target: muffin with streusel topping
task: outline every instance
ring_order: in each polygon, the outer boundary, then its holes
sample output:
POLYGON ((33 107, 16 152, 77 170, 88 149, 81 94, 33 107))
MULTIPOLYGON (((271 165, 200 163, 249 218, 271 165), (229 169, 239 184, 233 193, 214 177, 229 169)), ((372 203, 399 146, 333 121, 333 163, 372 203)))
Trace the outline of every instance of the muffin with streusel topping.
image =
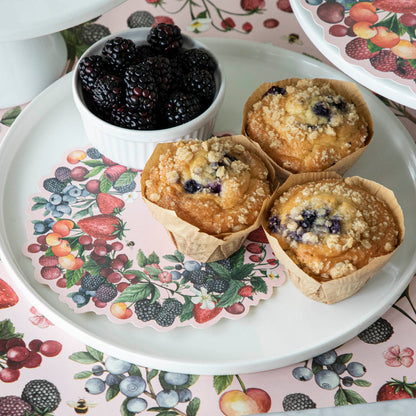
POLYGON ((270 238, 272 245, 279 246, 278 251, 290 259, 291 276, 294 283, 313 298, 322 298, 328 303, 333 303, 335 295, 337 301, 353 294, 388 260, 403 238, 403 221, 401 211, 391 192, 374 182, 355 177, 343 179, 334 174, 307 180, 308 174, 296 175, 277 192, 268 210, 263 225, 270 238))
POLYGON ((243 133, 258 143, 287 174, 333 170, 342 174, 358 159, 371 140, 373 133, 373 126, 370 113, 360 92, 355 84, 337 80, 315 79, 300 79, 294 78, 273 83, 264 83, 250 96, 244 108, 243 133))
POLYGON ((273 163, 262 151, 260 147, 243 136, 230 136, 228 137, 214 137, 206 141, 194 139, 170 143, 159 144, 147 163, 142 175, 142 194, 152 213, 168 230, 180 251, 198 260, 205 261, 227 257, 240 247, 246 235, 260 224, 260 214, 274 187, 275 176, 273 163))

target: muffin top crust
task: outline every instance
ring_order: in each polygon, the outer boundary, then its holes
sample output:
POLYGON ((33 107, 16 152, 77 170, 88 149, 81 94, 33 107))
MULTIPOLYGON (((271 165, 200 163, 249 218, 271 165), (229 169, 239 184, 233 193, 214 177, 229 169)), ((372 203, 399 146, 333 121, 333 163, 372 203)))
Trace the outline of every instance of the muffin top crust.
POLYGON ((246 131, 248 136, 259 143, 270 156, 283 168, 293 173, 325 170, 346 156, 366 145, 369 136, 368 124, 352 100, 336 92, 329 82, 324 83, 311 79, 300 79, 293 84, 282 87, 275 85, 268 89, 261 98, 252 107, 248 113, 246 131))
POLYGON ((164 208, 175 211, 179 217, 209 234, 219 234, 239 231, 251 225, 258 219, 263 203, 270 195, 269 172, 261 158, 249 151, 241 144, 236 142, 230 137, 214 137, 207 141, 191 140, 170 143, 159 157, 158 163, 151 167, 148 178, 145 184, 145 196, 152 202, 164 208))
POLYGON ((308 274, 321 281, 336 279, 352 273, 369 263, 373 258, 387 254, 395 249, 398 244, 399 228, 391 212, 384 202, 359 186, 347 184, 343 180, 329 179, 294 186, 280 196, 274 203, 268 217, 268 226, 269 230, 292 260, 308 274))

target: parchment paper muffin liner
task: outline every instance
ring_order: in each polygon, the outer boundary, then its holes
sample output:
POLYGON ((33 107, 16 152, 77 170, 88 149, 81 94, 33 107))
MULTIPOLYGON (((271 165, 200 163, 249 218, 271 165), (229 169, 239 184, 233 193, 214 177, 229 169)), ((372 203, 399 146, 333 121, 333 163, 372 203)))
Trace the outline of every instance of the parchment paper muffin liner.
MULTIPOLYGON (((155 219, 161 223, 167 231, 176 247, 180 252, 201 262, 211 262, 220 260, 228 257, 238 250, 241 246, 250 232, 258 228, 261 223, 262 213, 267 203, 268 198, 265 199, 260 213, 256 221, 250 226, 241 231, 230 233, 225 233, 214 235, 209 234, 202 231, 197 227, 178 217, 175 211, 163 208, 154 203, 146 198, 145 194, 146 182, 148 180, 150 171, 152 167, 158 164, 160 156, 169 148, 174 145, 172 143, 159 143, 144 168, 141 179, 141 189, 142 197, 155 219)), ((269 173, 269 178, 271 193, 275 189, 276 183, 276 174, 275 176, 276 165, 263 151, 259 145, 241 134, 234 136, 228 136, 224 139, 232 139, 235 144, 241 144, 247 149, 258 156, 264 162, 269 173)))
MULTIPOLYGON (((316 78, 312 80, 319 85, 329 83, 333 90, 340 95, 353 102, 356 106, 358 114, 362 115, 368 125, 368 136, 365 145, 337 162, 333 165, 323 170, 324 172, 333 171, 343 175, 356 163, 367 148, 371 141, 374 133, 373 122, 369 109, 357 85, 351 82, 332 79, 322 79, 316 78)), ((241 133, 249 137, 246 129, 248 121, 248 115, 254 104, 262 99, 263 95, 273 86, 285 87, 296 84, 301 79, 297 78, 292 78, 273 82, 262 83, 251 95, 246 102, 243 111, 243 120, 241 133)), ((277 163, 277 177, 283 181, 288 177, 294 173, 284 168, 277 163)))
POLYGON ((277 239, 269 232, 268 223, 269 214, 275 200, 290 188, 296 185, 326 179, 342 179, 341 176, 334 172, 316 172, 312 173, 295 174, 290 176, 273 194, 269 200, 267 206, 263 211, 263 219, 262 224, 268 239, 276 256, 285 267, 294 285, 305 295, 313 300, 327 304, 333 304, 338 302, 351 296, 360 290, 377 272, 383 268, 393 255, 403 240, 405 231, 403 213, 392 191, 377 183, 357 176, 349 177, 343 179, 346 184, 359 186, 378 198, 385 202, 392 213, 399 228, 398 245, 393 251, 388 254, 372 259, 367 265, 356 271, 346 276, 329 281, 321 282, 304 272, 286 253, 281 247, 277 239))

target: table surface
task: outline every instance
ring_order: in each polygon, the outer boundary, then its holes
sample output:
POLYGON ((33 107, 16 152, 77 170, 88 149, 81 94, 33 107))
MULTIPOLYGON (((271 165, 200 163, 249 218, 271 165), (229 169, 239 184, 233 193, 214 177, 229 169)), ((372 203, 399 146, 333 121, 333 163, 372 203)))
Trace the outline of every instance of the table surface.
MULTIPOLYGON (((177 384, 187 380, 188 391, 178 386, 181 395, 188 394, 192 401, 175 403, 170 407, 159 407, 163 393, 158 395, 167 386, 164 370, 141 367, 140 363, 130 366, 130 374, 143 376, 147 380, 146 389, 138 398, 146 400, 146 409, 140 414, 165 416, 172 415, 220 415, 247 414, 279 412, 310 407, 325 408, 350 404, 373 403, 390 393, 393 399, 409 397, 407 392, 384 385, 393 379, 414 383, 414 351, 416 347, 416 278, 388 312, 378 321, 379 337, 384 330, 384 338, 373 338, 373 344, 363 337, 357 337, 335 349, 336 354, 348 365, 352 376, 346 371, 341 374, 342 384, 330 389, 321 388, 313 379, 302 381, 294 376, 300 372, 308 376, 311 369, 316 369, 316 361, 310 360, 287 367, 264 372, 226 376, 176 376, 177 384), (241 409, 240 413, 224 409, 232 405, 241 409), (266 403, 271 399, 271 407, 266 403)), ((69 51, 67 71, 71 70, 77 58, 89 44, 101 36, 120 31, 137 25, 150 26, 156 21, 172 21, 181 27, 184 32, 196 36, 246 39, 269 43, 328 62, 313 45, 297 22, 287 0, 245 0, 230 2, 226 5, 218 0, 193 3, 187 0, 148 0, 139 3, 129 0, 96 20, 64 31, 69 51), (192 33, 197 27, 200 33, 192 33)), ((126 395, 119 391, 118 383, 102 390, 108 372, 104 365, 111 367, 111 358, 106 354, 87 346, 59 328, 39 313, 19 291, 0 261, 0 289, 16 295, 15 305, 7 307, 0 295, 0 339, 20 337, 27 345, 33 340, 52 341, 44 344, 42 362, 34 368, 22 368, 17 380, 9 382, 0 379, 0 396, 20 396, 41 382, 33 380, 48 380, 59 392, 60 403, 53 414, 61 416, 77 414, 74 405, 83 408, 82 399, 90 405, 88 414, 129 416, 135 414, 128 411, 126 395)), ((387 99, 382 100, 401 121, 415 139, 416 137, 416 112, 387 99)), ((25 105, 0 110, 0 141, 25 105)), ((0 415, 7 414, 5 400, 0 398, 0 415)), ((0 367, 6 367, 6 358, 0 353, 0 367)), ((144 402, 137 400, 135 405, 139 406, 144 402)), ((128 375, 126 366, 124 370, 123 377, 128 375)), ((47 400, 52 400, 52 392, 47 400)))

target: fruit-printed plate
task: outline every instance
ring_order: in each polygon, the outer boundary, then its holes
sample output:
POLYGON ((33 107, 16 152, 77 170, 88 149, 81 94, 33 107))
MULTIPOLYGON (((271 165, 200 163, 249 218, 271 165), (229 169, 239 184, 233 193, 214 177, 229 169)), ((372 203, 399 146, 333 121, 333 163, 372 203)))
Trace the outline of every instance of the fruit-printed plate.
MULTIPOLYGON (((55 83, 30 104, 18 118, 4 139, 0 149, 0 164, 2 171, 0 178, 0 239, 1 257, 16 282, 35 306, 57 325, 96 348, 118 357, 147 366, 171 371, 201 374, 230 374, 261 371, 288 365, 319 354, 349 340, 384 313, 400 295, 412 277, 416 258, 414 230, 416 226, 414 211, 416 204, 416 167, 413 141, 407 131, 383 103, 367 90, 362 91, 374 118, 375 136, 367 151, 349 173, 377 181, 394 190, 404 212, 407 232, 404 242, 392 259, 359 293, 346 300, 331 306, 317 303, 305 297, 289 282, 279 287, 272 297, 252 309, 244 318, 236 320, 223 319, 208 328, 179 327, 167 332, 161 332, 149 327, 137 328, 131 325, 116 325, 103 316, 90 313, 75 313, 47 286, 40 283, 33 277, 34 271, 31 261, 23 254, 22 248, 27 241, 25 222, 27 205, 31 195, 38 189, 39 179, 48 175, 71 149, 88 147, 80 118, 72 101, 69 76, 55 83)), ((204 39, 223 65, 227 82, 226 97, 215 128, 217 132, 240 132, 243 107, 246 99, 261 82, 292 77, 348 78, 337 70, 307 57, 269 45, 246 41, 204 39)))
MULTIPOLYGON (((361 84, 378 94, 416 110, 416 87, 414 79, 408 79, 402 78, 395 74, 392 68, 385 68, 381 71, 374 68, 367 55, 361 55, 359 60, 347 55, 345 48, 349 42, 359 42, 360 37, 352 33, 353 36, 335 36, 331 34, 332 27, 337 26, 339 31, 348 29, 347 23, 352 24, 351 20, 345 23, 345 19, 351 18, 349 14, 349 7, 353 5, 356 1, 344 1, 334 2, 324 7, 335 7, 329 20, 333 17, 338 23, 327 23, 318 17, 317 12, 319 6, 326 3, 320 0, 291 0, 291 6, 299 23, 307 35, 324 56, 343 72, 361 84), (332 16, 338 13, 339 17, 332 16)), ((400 13, 390 13, 379 9, 373 13, 370 2, 365 2, 367 16, 362 19, 379 18, 374 24, 389 27, 393 25, 401 36, 405 44, 410 43, 409 33, 411 29, 406 31, 406 27, 399 22, 400 13)), ((369 44, 374 55, 382 49, 389 63, 393 65, 392 58, 399 71, 403 71, 408 64, 406 59, 395 56, 390 50, 387 43, 375 42, 386 46, 382 48, 374 44, 369 40, 361 38, 369 44)), ((380 59, 377 64, 374 60, 376 67, 381 66, 380 59)), ((361 34, 365 37, 372 36, 371 34, 361 34)), ((367 30, 376 31, 375 27, 367 30)), ((386 35, 391 32, 385 31, 386 35)), ((367 25, 364 21, 363 26, 367 25)))

